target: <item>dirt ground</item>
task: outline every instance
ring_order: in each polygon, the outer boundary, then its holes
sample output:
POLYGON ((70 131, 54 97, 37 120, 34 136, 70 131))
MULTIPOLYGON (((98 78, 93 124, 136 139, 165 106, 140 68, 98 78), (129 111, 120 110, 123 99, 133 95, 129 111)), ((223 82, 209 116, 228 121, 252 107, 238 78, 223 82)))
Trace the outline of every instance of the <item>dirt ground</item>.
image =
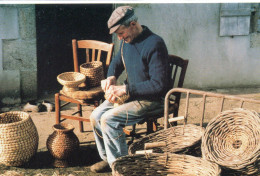
MULTIPOLYGON (((100 160, 95 146, 94 137, 89 123, 84 123, 84 133, 79 132, 78 121, 66 120, 65 123, 70 123, 75 127, 74 131, 80 142, 80 149, 73 159, 69 168, 54 168, 52 165, 52 158, 46 147, 46 142, 48 137, 53 131, 53 126, 55 123, 55 112, 29 112, 37 128, 39 135, 39 142, 38 151, 32 161, 25 166, 17 167, 11 167, 0 165, 0 176, 91 176, 102 176, 111 175, 111 172, 95 174, 90 172, 89 167, 94 163, 100 160)), ((249 89, 226 89, 210 90, 217 93, 229 94, 247 98, 250 98, 260 100, 260 88, 253 88, 249 89)), ((192 96, 189 104, 188 123, 193 123, 198 124, 200 121, 200 115, 202 104, 202 99, 196 96, 192 96)), ((204 124, 205 126, 209 121, 209 120, 218 114, 220 101, 210 98, 207 102, 204 124)), ((0 112, 8 111, 21 110, 25 104, 8 107, 1 107, 0 112)), ((39 98, 38 103, 43 100, 47 100, 54 103, 54 94, 50 94, 39 98)), ((88 118, 93 108, 92 107, 84 106, 83 109, 83 116, 88 118)), ((249 104, 244 107, 260 112, 260 104, 249 104)), ((239 106, 237 102, 230 101, 226 103, 224 109, 228 109, 239 106)), ((184 109, 185 99, 182 97, 179 115, 184 115, 184 109)), ((66 107, 65 111, 70 113, 76 108, 70 105, 66 107)), ((138 125, 136 130, 142 130, 146 125, 138 125)), ((158 122, 163 125, 163 117, 158 122)))

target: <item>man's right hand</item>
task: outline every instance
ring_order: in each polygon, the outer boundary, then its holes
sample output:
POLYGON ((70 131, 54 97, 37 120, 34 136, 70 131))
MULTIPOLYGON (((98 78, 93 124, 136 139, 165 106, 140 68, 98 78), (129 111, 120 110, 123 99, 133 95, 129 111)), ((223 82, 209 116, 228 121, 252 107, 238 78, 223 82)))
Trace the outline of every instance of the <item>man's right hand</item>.
POLYGON ((109 89, 110 85, 115 85, 116 83, 116 77, 115 76, 111 76, 106 79, 101 81, 101 86, 104 92, 105 92, 109 89))

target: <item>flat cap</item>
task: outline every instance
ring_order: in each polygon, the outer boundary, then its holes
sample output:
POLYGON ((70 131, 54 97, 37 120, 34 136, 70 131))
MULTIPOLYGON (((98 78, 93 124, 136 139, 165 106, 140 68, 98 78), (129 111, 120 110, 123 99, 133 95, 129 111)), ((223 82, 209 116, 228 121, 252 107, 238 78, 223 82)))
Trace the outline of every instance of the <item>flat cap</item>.
POLYGON ((121 6, 117 8, 116 8, 111 15, 107 23, 108 27, 110 31, 109 33, 111 34, 115 32, 124 21, 128 19, 134 15, 134 9, 130 6, 121 6))

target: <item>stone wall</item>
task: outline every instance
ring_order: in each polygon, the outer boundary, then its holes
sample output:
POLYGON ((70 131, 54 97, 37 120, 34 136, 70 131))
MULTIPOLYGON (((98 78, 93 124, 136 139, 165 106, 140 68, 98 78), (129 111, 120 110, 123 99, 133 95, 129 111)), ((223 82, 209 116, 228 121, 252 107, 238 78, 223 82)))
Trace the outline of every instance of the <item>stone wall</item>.
POLYGON ((37 98, 37 68, 36 45, 36 35, 35 12, 35 5, 0 5, 0 73, 0 97, 1 103, 6 104, 12 104, 19 103, 23 100, 24 101, 37 98))

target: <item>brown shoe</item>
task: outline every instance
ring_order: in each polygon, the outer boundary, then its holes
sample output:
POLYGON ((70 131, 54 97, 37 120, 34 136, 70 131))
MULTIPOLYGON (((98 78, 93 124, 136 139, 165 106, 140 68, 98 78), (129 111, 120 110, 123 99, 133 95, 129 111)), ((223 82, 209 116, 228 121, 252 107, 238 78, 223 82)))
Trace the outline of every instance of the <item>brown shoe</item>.
POLYGON ((103 161, 99 161, 101 162, 96 163, 90 167, 90 170, 93 172, 98 173, 111 171, 111 169, 108 163, 109 162, 103 161))

